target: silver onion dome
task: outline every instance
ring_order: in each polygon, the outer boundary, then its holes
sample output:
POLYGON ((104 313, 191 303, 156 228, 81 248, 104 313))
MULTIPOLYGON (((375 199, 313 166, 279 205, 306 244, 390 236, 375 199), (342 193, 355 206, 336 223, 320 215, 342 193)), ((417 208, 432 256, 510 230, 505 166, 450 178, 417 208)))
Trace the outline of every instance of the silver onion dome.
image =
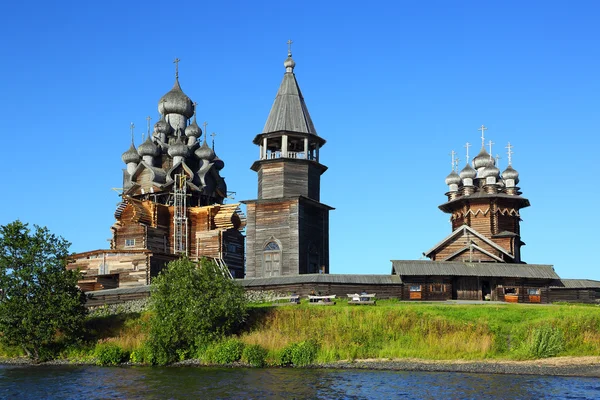
POLYGON ((468 164, 466 164, 464 168, 460 171, 459 175, 461 179, 475 179, 477 175, 477 173, 475 169, 468 164))
POLYGON ((182 138, 178 138, 175 143, 170 146, 169 147, 168 152, 169 156, 174 157, 180 156, 181 157, 185 157, 189 154, 189 149, 185 143, 180 139, 182 138))
POLYGON ((214 168, 218 171, 222 170, 223 169, 225 165, 224 161, 219 158, 219 157, 215 155, 215 156, 212 162, 213 162, 214 168))
POLYGON ((154 126, 154 131, 157 133, 161 134, 163 133, 167 135, 170 133, 172 129, 170 125, 165 121, 163 116, 154 126))
POLYGON ((172 89, 159 99, 158 111, 163 115, 171 114, 173 113, 183 115, 188 119, 192 117, 193 113, 193 104, 189 97, 183 93, 179 84, 178 80, 177 78, 172 89))
POLYGON ((200 137, 202 133, 202 131, 199 126, 198 126, 195 118, 194 117, 194 121, 189 125, 185 128, 185 133, 186 137, 200 137))
POLYGON ((502 179, 505 180, 511 179, 515 181, 514 182, 516 185, 519 181, 519 173, 509 165, 502 173, 502 179))
POLYGON ((284 62, 284 67, 285 67, 287 72, 292 72, 295 66, 296 65, 294 60, 292 58, 290 54, 287 59, 284 62))
POLYGON ((491 157, 487 151, 482 146, 482 148, 478 155, 474 158, 473 163, 473 167, 478 170, 478 169, 483 168, 490 166, 494 166, 495 162, 491 157))
POLYGON ((134 163, 139 163, 140 161, 140 157, 133 143, 132 143, 130 147, 127 151, 122 154, 122 159, 125 164, 134 163))
POLYGON ((215 158, 215 153, 207 144, 205 140, 204 143, 195 151, 195 155, 200 159, 204 160, 211 161, 215 158))
POLYGON ((450 185, 454 184, 458 185, 461 183, 461 179, 459 175, 454 170, 446 177, 445 181, 446 185, 450 185))
POLYGON ((500 173, 499 169, 493 165, 489 165, 485 167, 482 170, 479 177, 484 179, 488 177, 494 177, 498 178, 500 173))
POLYGON ((160 150, 158 146, 154 143, 152 141, 149 135, 146 140, 138 148, 138 154, 143 157, 144 156, 151 156, 155 157, 159 155, 160 154, 160 150))

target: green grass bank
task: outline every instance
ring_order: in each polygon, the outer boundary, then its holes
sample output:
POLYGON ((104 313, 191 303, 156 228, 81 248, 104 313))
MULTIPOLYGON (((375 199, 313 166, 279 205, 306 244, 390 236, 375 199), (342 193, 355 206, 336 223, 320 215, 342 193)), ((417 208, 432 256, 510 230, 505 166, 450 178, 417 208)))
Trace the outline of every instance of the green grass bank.
MULTIPOLYGON (((334 306, 315 306, 307 305, 275 307, 266 304, 250 306, 247 320, 242 330, 236 335, 219 342, 192 349, 180 349, 180 360, 196 359, 209 364, 224 364, 240 360, 253 365, 304 365, 312 363, 326 363, 344 360, 413 358, 427 360, 521 360, 560 356, 600 356, 600 306, 568 304, 540 306, 509 304, 464 305, 408 303, 389 300, 378 302, 376 306, 352 306, 341 300, 334 306)), ((127 361, 148 362, 152 359, 145 346, 147 340, 149 312, 141 312, 88 318, 86 337, 77 345, 61 350, 57 357, 76 362, 96 362, 101 359, 103 364, 116 364, 127 361)), ((18 349, 0 348, 0 356, 11 357, 20 355, 18 349)))

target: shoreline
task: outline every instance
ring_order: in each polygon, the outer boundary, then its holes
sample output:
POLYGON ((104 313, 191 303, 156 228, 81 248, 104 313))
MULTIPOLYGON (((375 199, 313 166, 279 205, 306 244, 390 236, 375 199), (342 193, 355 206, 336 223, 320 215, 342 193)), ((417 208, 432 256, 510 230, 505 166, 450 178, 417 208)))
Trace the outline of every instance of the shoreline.
MULTIPOLYGON (((289 367, 292 368, 323 369, 341 369, 348 370, 352 369, 382 371, 405 371, 471 373, 528 375, 550 376, 591 377, 600 378, 600 356, 586 356, 584 357, 557 357, 544 359, 523 361, 501 360, 433 360, 411 359, 372 359, 349 361, 341 361, 319 364, 315 364, 304 367, 289 367)), ((97 366, 96 364, 83 362, 72 362, 68 360, 54 360, 36 364, 27 359, 0 359, 0 366, 97 366)), ((216 367, 245 368, 250 366, 239 363, 227 365, 208 365, 193 359, 172 364, 166 367, 216 367)), ((130 363, 123 363, 117 367, 142 366, 130 363)), ((269 368, 289 368, 287 367, 265 367, 269 368)))

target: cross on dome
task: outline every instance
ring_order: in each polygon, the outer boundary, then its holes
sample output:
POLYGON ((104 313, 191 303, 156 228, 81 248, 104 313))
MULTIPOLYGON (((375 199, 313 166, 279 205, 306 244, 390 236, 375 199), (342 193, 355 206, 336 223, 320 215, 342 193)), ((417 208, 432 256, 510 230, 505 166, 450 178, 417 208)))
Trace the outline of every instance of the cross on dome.
POLYGON ((172 62, 175 64, 176 68, 176 79, 178 79, 178 64, 181 60, 178 58, 174 58, 176 59, 172 62))
POLYGON ((485 146, 485 140, 484 131, 488 129, 482 124, 480 128, 477 130, 481 130, 482 148, 486 147, 485 146))
POLYGON ((466 162, 468 165, 469 161, 469 147, 471 147, 471 145, 468 141, 464 147, 466 148, 466 162))
POLYGON ((152 118, 149 116, 146 117, 147 123, 147 132, 149 136, 150 134, 150 123, 152 118))
POLYGON ((450 154, 451 156, 451 165, 453 171, 455 167, 455 157, 456 153, 453 149, 450 154))
POLYGON ((210 135, 212 138, 212 148, 214 152, 214 147, 215 139, 214 139, 217 134, 214 132, 210 135))
POLYGON ((490 141, 488 142, 489 148, 490 158, 493 158, 492 153, 492 145, 496 143, 492 142, 492 140, 488 140, 490 141))
POLYGON ((293 42, 291 39, 287 41, 288 47, 288 56, 291 57, 292 55, 291 46, 293 42))
POLYGON ((203 124, 204 131, 205 137, 205 144, 207 141, 208 136, 206 128, 208 124, 206 121, 203 124))
POLYGON ((509 141, 508 144, 506 147, 508 149, 507 154, 508 152, 508 165, 511 166, 512 164, 512 156, 513 152, 512 150, 513 146, 512 146, 509 141))

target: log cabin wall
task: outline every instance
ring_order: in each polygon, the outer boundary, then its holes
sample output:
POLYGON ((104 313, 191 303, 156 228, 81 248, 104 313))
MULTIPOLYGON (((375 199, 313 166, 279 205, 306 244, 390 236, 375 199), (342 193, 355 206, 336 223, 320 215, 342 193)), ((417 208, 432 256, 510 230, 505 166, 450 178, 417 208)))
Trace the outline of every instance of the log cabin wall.
POLYGON ((299 198, 268 201, 248 201, 247 203, 246 277, 263 277, 263 255, 265 245, 270 241, 275 240, 279 244, 281 251, 280 268, 280 275, 299 274, 299 221, 298 217, 299 209, 299 198))
POLYGON ((314 273, 329 273, 329 210, 309 201, 300 201, 299 213, 299 271, 300 274, 314 273))
POLYGON ((223 259, 232 274, 234 278, 244 278, 244 251, 245 237, 240 231, 234 228, 232 228, 222 232, 223 259))
POLYGON ((504 255, 498 250, 474 235, 469 235, 467 236, 458 236, 450 241, 440 250, 435 255, 434 260, 461 261, 470 262, 468 261, 481 262, 496 262, 497 260, 485 254, 475 250, 472 253, 467 250, 451 258, 448 258, 466 246, 471 242, 490 253, 502 258, 504 255))
POLYGON ((273 199, 287 197, 305 196, 320 202, 320 176, 322 172, 322 167, 317 164, 307 160, 286 158, 263 162, 258 171, 258 199, 273 199))
POLYGON ((447 277, 413 276, 403 277, 403 283, 401 299, 403 300, 418 301, 444 301, 452 299, 452 291, 453 287, 451 278, 447 277))

